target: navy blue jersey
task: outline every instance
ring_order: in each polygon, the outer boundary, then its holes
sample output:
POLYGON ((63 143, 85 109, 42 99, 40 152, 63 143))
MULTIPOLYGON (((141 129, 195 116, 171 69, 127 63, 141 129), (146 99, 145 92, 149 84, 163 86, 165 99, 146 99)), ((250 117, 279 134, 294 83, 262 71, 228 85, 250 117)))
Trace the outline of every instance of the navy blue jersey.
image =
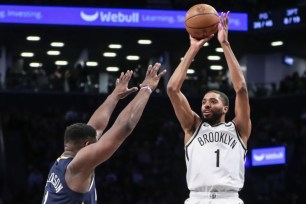
POLYGON ((93 179, 88 192, 84 193, 79 193, 71 190, 67 185, 65 178, 65 174, 67 166, 71 162, 73 158, 59 157, 53 165, 49 173, 45 188, 42 204, 97 204, 97 199, 94 179, 93 179))

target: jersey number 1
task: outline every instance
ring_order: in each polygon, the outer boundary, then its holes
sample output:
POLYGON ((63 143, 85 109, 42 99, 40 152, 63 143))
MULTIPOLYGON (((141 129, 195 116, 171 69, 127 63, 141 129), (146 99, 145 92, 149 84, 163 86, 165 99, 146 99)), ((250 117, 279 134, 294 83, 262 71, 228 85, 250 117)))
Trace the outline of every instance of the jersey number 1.
POLYGON ((220 150, 218 149, 213 153, 216 153, 216 167, 219 167, 220 154, 220 150))

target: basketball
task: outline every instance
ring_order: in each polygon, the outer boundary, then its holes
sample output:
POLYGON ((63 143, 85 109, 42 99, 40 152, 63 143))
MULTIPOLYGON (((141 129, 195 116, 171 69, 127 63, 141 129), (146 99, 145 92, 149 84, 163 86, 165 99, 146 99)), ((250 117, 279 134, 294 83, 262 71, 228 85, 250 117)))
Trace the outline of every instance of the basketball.
POLYGON ((219 16, 215 8, 210 5, 206 4, 199 4, 192 6, 187 12, 185 16, 185 26, 188 33, 194 38, 198 39, 202 39, 207 37, 217 32, 218 30, 219 16))

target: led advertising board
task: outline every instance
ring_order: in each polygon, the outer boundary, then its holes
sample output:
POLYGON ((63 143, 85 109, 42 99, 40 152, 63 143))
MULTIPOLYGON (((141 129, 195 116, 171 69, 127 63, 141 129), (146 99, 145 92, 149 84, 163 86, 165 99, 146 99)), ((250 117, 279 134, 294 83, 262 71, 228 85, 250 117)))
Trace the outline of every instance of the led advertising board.
POLYGON ((252 149, 251 152, 251 160, 252 166, 261 166, 276 165, 285 164, 286 162, 286 150, 285 146, 278 146, 278 147, 258 148, 252 149))
MULTIPOLYGON (((15 24, 30 24, 53 25, 66 25, 89 26, 100 26, 123 27, 155 28, 185 29, 184 20, 187 11, 169 10, 130 9, 116 8, 98 8, 76 7, 62 7, 40 6, 28 6, 6 5, 0 5, 0 23, 15 24)), ((231 13, 229 23, 229 29, 236 31, 248 31, 248 15, 245 13, 231 13)))

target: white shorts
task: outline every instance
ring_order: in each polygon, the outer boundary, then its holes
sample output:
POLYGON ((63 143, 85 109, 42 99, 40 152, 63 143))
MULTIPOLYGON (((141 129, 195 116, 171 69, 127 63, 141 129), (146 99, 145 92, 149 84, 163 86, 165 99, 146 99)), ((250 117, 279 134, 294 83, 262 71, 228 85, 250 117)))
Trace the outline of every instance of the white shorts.
POLYGON ((239 197, 238 193, 220 192, 191 192, 190 195, 191 196, 187 199, 186 200, 184 204, 244 204, 244 203, 239 197))

